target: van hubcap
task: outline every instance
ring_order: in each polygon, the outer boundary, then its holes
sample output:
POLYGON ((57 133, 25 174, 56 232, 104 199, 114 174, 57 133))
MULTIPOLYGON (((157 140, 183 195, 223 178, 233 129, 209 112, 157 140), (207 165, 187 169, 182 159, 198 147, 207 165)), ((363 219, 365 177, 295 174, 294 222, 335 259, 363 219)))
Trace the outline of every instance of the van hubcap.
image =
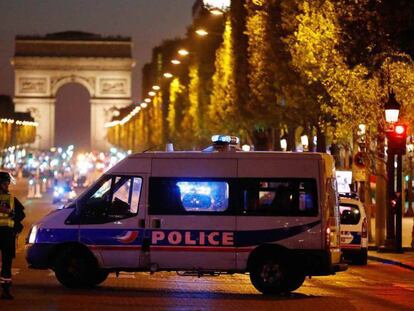
POLYGON ((282 278, 283 274, 282 275, 282 270, 279 264, 275 263, 271 263, 273 264, 267 264, 263 265, 261 273, 261 277, 264 283, 275 285, 275 284, 279 284, 282 278))

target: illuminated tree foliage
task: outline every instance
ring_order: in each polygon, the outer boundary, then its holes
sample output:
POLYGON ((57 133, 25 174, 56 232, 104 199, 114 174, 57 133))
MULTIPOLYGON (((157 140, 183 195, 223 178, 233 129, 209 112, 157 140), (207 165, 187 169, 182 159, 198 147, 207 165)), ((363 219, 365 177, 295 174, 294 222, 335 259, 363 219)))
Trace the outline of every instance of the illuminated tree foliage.
POLYGON ((238 130, 238 121, 235 99, 235 85, 233 52, 231 20, 226 21, 223 37, 223 42, 216 53, 215 72, 212 78, 212 88, 211 101, 208 110, 208 116, 210 127, 213 132, 224 132, 233 133, 238 130))
POLYGON ((150 136, 149 139, 149 143, 151 147, 162 146, 163 144, 163 135, 162 128, 163 130, 162 121, 163 123, 162 116, 162 92, 158 92, 156 96, 153 99, 152 103, 147 109, 149 113, 149 132, 150 136))
POLYGON ((277 143, 276 149, 280 148, 279 143, 280 132, 279 128, 280 110, 277 106, 277 95, 275 87, 275 72, 276 68, 274 60, 275 57, 272 42, 273 32, 271 19, 269 10, 272 1, 247 1, 247 6, 246 31, 248 38, 248 45, 247 52, 249 67, 249 76, 250 98, 248 105, 248 109, 253 117, 254 123, 252 124, 253 130, 253 139, 257 150, 268 150, 274 148, 273 143, 277 143))
POLYGON ((185 86, 181 84, 180 79, 175 77, 170 84, 170 92, 168 115, 168 125, 171 138, 176 138, 178 134, 181 129, 181 125, 180 124, 182 119, 181 116, 181 107, 183 99, 182 100, 183 93, 185 90, 185 86))
MULTIPOLYGON (((303 1, 303 12, 297 17, 299 21, 298 29, 290 43, 293 62, 304 74, 310 82, 317 81, 322 83, 332 100, 323 106, 323 110, 334 118, 334 136, 340 139, 348 141, 359 124, 364 123, 370 128, 374 139, 378 121, 383 122, 383 104, 387 97, 388 88, 392 87, 397 94, 397 98, 403 102, 405 107, 402 112, 403 118, 405 113, 412 104, 408 98, 413 86, 411 76, 413 75, 412 62, 408 55, 403 56, 399 53, 388 48, 383 52, 379 43, 375 46, 369 42, 365 43, 366 49, 371 50, 375 48, 378 53, 369 59, 368 53, 358 52, 355 56, 355 49, 338 49, 344 41, 344 28, 341 28, 339 17, 352 13, 352 6, 346 1, 339 2, 323 1, 303 1)), ((356 20, 361 24, 361 14, 356 20)), ((377 41, 382 42, 377 37, 373 36, 377 41)), ((367 12, 367 19, 372 16, 367 12)), ((354 37, 356 33, 349 32, 354 37)), ((365 33, 359 33, 360 38, 365 33)), ((367 32, 367 39, 371 33, 367 32)), ((347 21, 349 27, 349 15, 347 21)))
MULTIPOLYGON (((185 40, 171 40, 156 48, 151 65, 151 73, 146 76, 146 91, 157 81, 171 58, 182 43, 193 52, 173 73, 177 77, 163 86, 163 97, 156 97, 135 128, 142 128, 142 144, 156 145, 164 143, 167 137, 183 148, 197 148, 203 145, 211 133, 229 133, 241 136, 243 140, 255 144, 257 149, 278 149, 281 135, 288 137, 289 150, 294 150, 299 135, 307 134, 311 143, 315 134, 318 138, 318 151, 325 151, 325 136, 330 144, 341 144, 348 147, 352 145, 359 124, 366 124, 369 141, 376 141, 378 122, 380 128, 384 125, 383 108, 389 89, 393 89, 402 105, 402 120, 412 124, 414 111, 413 107, 414 83, 412 56, 414 52, 412 36, 414 25, 413 18, 408 14, 414 5, 407 2, 395 4, 390 0, 245 0, 232 1, 230 11, 224 16, 218 31, 223 31, 221 39, 204 38, 208 41, 197 41, 192 34, 197 25, 205 26, 211 16, 195 20, 185 40)), ((135 146, 140 145, 134 139, 129 141, 135 146)))
POLYGON ((189 74, 188 97, 188 105, 185 109, 184 115, 183 119, 182 130, 186 135, 187 141, 191 142, 195 148, 200 137, 200 118, 199 95, 199 81, 198 70, 197 66, 192 64, 189 69, 189 74))

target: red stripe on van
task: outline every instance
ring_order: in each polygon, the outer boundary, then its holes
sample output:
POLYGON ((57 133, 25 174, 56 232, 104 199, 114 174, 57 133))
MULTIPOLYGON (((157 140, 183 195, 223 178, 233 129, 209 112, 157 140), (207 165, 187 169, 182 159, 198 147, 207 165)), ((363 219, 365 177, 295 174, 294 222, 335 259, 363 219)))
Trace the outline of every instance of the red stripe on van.
MULTIPOLYGON (((156 251, 184 251, 207 252, 246 252, 251 252, 254 248, 250 248, 245 247, 241 248, 231 247, 214 247, 192 246, 150 246, 150 249, 156 251)), ((88 245, 89 248, 95 250, 102 250, 100 251, 109 250, 125 251, 140 250, 142 246, 129 246, 121 245, 117 246, 109 245, 88 245)))
POLYGON ((123 251, 140 250, 141 248, 141 246, 129 246, 121 245, 117 246, 105 245, 88 245, 89 248, 95 250, 116 250, 123 251))

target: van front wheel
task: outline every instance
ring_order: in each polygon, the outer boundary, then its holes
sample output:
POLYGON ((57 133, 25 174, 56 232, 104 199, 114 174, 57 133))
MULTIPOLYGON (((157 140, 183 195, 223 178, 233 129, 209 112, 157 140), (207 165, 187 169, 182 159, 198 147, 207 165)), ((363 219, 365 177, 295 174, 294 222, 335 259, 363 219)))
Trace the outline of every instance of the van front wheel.
POLYGON ((101 276, 97 264, 96 259, 91 254, 84 250, 74 247, 69 247, 69 248, 62 250, 58 255, 55 262, 55 274, 59 282, 66 287, 71 288, 77 288, 90 287, 100 283, 107 277, 107 273, 103 271, 101 276))

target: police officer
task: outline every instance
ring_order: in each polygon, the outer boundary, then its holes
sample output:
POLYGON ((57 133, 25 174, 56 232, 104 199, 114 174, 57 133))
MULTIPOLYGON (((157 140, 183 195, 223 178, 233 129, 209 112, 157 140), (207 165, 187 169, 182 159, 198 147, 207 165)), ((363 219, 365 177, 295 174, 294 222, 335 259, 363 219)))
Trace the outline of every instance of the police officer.
POLYGON ((25 217, 24 208, 20 202, 11 194, 9 192, 9 186, 11 178, 8 172, 0 172, 0 249, 2 256, 2 262, 0 280, 2 287, 1 299, 11 300, 14 299, 10 292, 11 284, 12 283, 11 274, 12 261, 15 256, 15 241, 17 234, 21 232, 23 228, 22 221, 25 217))

